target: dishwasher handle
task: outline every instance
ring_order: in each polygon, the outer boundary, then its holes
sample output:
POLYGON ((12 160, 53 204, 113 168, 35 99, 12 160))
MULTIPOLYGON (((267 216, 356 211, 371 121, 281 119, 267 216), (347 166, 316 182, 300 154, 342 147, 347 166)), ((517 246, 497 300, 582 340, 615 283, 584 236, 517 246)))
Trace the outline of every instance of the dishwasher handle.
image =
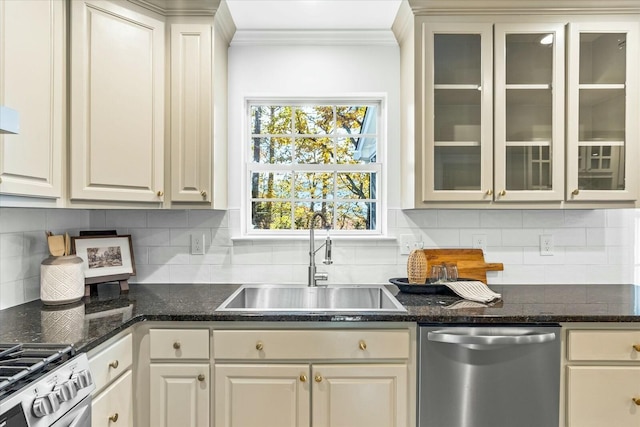
POLYGON ((453 333, 449 330, 442 330, 438 331, 428 331, 427 340, 436 342, 460 345, 471 349, 482 350, 494 349, 500 347, 519 345, 540 344, 555 340, 556 336, 555 332, 533 333, 526 333, 512 335, 506 334, 495 334, 478 335, 453 333))

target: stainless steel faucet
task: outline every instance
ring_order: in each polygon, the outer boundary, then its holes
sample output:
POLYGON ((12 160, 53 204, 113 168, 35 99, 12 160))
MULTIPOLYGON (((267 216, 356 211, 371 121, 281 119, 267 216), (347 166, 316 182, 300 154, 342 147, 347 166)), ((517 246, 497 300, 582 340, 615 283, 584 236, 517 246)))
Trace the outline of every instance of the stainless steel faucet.
POLYGON ((320 213, 315 213, 312 217, 309 223, 310 237, 309 255, 310 259, 308 270, 308 286, 313 287, 317 286, 317 281, 324 281, 328 280, 328 273, 324 272, 316 272, 315 253, 324 247, 325 249, 325 258, 322 262, 327 265, 332 264, 331 255, 331 249, 332 243, 329 234, 330 225, 327 222, 325 217, 320 213), (314 223, 319 216, 322 220, 322 225, 327 231, 325 243, 316 249, 315 247, 314 228, 314 223))

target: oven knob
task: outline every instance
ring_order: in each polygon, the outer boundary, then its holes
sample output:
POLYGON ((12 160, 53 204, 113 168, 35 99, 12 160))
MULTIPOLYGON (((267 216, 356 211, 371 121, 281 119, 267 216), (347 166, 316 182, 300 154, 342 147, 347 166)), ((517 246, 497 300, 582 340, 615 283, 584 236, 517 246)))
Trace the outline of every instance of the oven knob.
POLYGON ((58 399, 62 402, 69 401, 77 396, 77 389, 73 380, 68 380, 64 382, 55 386, 53 390, 57 395, 58 399))
POLYGON ((32 411, 34 415, 38 418, 40 418, 55 412, 60 408, 60 404, 58 400, 57 394, 54 392, 50 392, 46 394, 35 399, 32 407, 32 411))
POLYGON ((85 388, 93 384, 92 377, 90 371, 86 370, 83 370, 76 372, 72 375, 71 380, 75 385, 78 390, 85 388))

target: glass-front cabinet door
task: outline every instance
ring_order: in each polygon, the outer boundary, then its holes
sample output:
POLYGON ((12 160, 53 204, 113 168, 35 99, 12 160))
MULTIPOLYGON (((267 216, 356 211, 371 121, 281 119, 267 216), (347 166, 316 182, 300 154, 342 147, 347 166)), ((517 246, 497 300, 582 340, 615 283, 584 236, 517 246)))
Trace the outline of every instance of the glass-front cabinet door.
POLYGON ((495 63, 495 109, 494 140, 495 160, 494 168, 495 190, 495 201, 561 201, 564 197, 564 26, 560 24, 496 24, 494 33, 495 63))
POLYGON ((569 34, 567 142, 567 200, 584 201, 636 200, 638 161, 638 131, 640 120, 638 101, 638 82, 640 71, 638 67, 638 22, 622 22, 604 23, 573 23, 569 25, 569 34))
POLYGON ((423 23, 422 28, 422 39, 424 48, 422 61, 424 90, 422 90, 423 124, 421 138, 423 142, 422 163, 423 190, 422 195, 424 201, 491 201, 493 192, 492 131, 492 24, 457 24, 423 23))

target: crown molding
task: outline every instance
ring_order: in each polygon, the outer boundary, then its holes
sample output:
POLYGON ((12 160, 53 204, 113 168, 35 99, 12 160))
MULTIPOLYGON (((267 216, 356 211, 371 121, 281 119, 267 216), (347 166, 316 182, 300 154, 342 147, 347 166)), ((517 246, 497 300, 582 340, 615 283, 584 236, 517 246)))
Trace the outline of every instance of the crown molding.
POLYGON ((236 27, 229 9, 226 2, 221 2, 216 12, 214 20, 214 26, 219 32, 226 42, 227 46, 230 44, 236 32, 236 27))
POLYGON ((640 1, 636 0, 485 0, 481 1, 475 0, 407 0, 412 10, 415 15, 464 14, 474 14, 478 15, 528 13, 563 14, 587 14, 622 13, 640 13, 640 1))
POLYGON ((129 2, 163 16, 214 16, 219 7, 221 0, 203 0, 193 1, 159 0, 128 0, 129 2))
POLYGON ((392 45, 397 46, 397 42, 391 30, 343 30, 339 31, 331 30, 238 30, 235 35, 231 43, 232 46, 243 45, 392 45))

